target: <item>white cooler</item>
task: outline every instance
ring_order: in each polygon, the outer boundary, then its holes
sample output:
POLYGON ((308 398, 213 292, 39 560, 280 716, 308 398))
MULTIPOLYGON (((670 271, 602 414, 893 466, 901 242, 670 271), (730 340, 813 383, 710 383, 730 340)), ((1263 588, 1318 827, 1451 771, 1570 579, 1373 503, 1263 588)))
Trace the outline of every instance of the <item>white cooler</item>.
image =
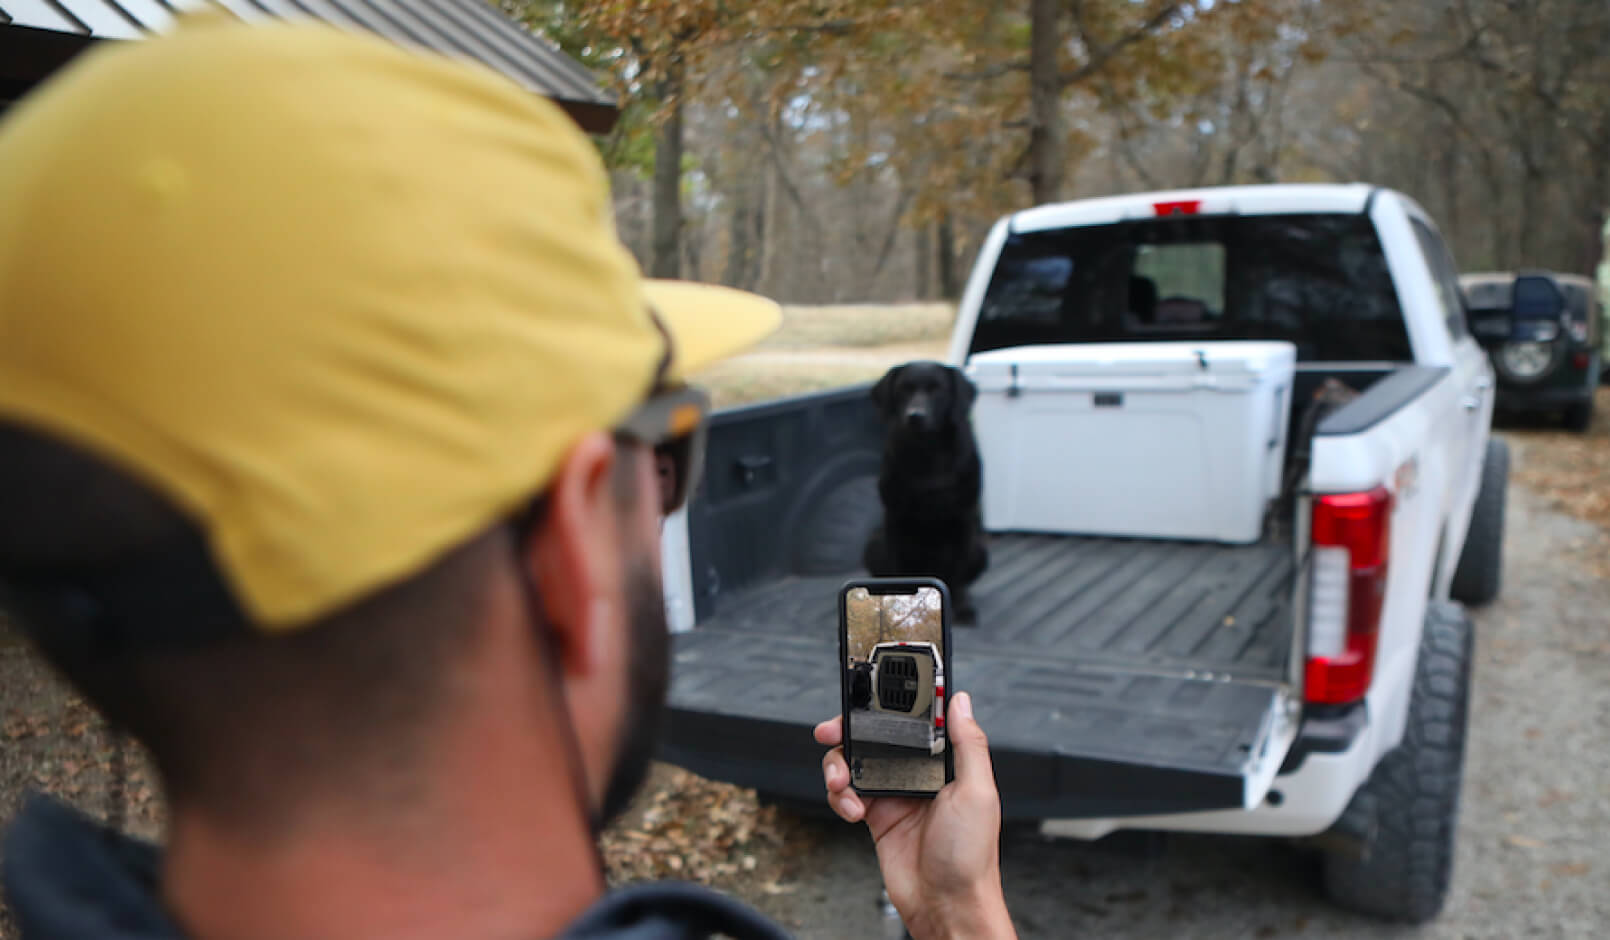
POLYGON ((972 419, 983 462, 983 516, 988 530, 1124 536, 1249 543, 1260 539, 1267 502, 1279 494, 1295 362, 1295 346, 1285 342, 1227 341, 1045 345, 997 350, 972 356, 965 370, 979 388, 972 419))

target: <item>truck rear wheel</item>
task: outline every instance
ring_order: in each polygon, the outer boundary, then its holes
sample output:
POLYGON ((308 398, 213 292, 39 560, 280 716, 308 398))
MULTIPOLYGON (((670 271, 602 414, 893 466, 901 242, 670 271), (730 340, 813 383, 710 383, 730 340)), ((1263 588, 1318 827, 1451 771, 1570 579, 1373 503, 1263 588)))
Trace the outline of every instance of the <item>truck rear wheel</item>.
POLYGON ((1451 880, 1465 749, 1473 644, 1473 627, 1462 609, 1451 603, 1432 602, 1427 611, 1404 735, 1399 745, 1384 757, 1350 803, 1344 815, 1366 816, 1356 828, 1370 833, 1359 856, 1331 854, 1324 858, 1324 886, 1331 899, 1345 908, 1395 921, 1425 923, 1441 912, 1451 880))
POLYGON ((1483 464, 1481 481, 1465 540, 1449 592, 1455 599, 1477 607, 1495 600, 1501 589, 1502 555, 1510 455, 1507 443, 1501 440, 1489 440, 1483 464))

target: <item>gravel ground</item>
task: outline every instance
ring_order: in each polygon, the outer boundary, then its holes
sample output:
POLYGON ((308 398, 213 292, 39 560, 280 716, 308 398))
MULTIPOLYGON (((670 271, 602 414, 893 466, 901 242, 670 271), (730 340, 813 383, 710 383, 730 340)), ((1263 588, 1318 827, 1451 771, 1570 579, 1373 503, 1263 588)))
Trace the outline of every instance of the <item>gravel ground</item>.
MULTIPOLYGON (((1399 937, 1436 938, 1594 937, 1610 935, 1610 844, 1610 750, 1604 745, 1610 710, 1610 583, 1589 574, 1589 563, 1610 551, 1610 536, 1596 527, 1550 510, 1539 497, 1517 487, 1511 491, 1505 589, 1499 602, 1475 613, 1479 656, 1455 884, 1447 910, 1436 923, 1417 929, 1390 927, 1330 908, 1320 893, 1315 860, 1287 844, 1249 838, 1121 835, 1095 843, 1044 840, 1033 831, 1009 833, 1004 847, 1004 873, 1010 905, 1022 937, 1399 937)), ((861 828, 821 821, 814 850, 797 864, 803 876, 792 893, 750 898, 794 927, 803 939, 880 937, 875 907, 881 886, 869 842, 861 828)), ((1517 448, 1516 469, 1525 463, 1525 445, 1517 448)))

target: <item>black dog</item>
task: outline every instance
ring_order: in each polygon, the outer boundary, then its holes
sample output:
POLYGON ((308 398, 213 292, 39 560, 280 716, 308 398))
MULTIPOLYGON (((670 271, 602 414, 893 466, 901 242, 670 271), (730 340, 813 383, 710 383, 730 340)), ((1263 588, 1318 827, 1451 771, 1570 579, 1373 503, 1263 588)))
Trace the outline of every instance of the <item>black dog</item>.
POLYGON ((865 709, 870 707, 872 694, 872 667, 870 663, 856 663, 849 671, 849 676, 851 707, 855 709, 865 709))
POLYGON ((977 619, 968 588, 987 568, 988 556, 980 509, 981 463, 969 416, 977 388, 958 370, 936 362, 918 362, 895 367, 885 374, 871 391, 887 428, 878 487, 884 509, 883 525, 874 530, 864 550, 863 563, 873 577, 933 576, 949 587, 958 623, 971 624, 977 619))

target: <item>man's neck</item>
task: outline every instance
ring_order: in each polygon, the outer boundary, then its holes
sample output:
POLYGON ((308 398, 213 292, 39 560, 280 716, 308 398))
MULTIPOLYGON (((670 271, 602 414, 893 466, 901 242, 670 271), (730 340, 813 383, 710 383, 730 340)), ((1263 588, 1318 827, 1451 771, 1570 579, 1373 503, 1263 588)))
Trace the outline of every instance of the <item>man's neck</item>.
POLYGON ((448 937, 486 940, 554 935, 595 901, 604 890, 592 838, 559 759, 560 742, 521 737, 494 722, 480 729, 460 728, 455 734, 455 754, 442 754, 440 777, 424 796, 425 808, 389 823, 374 807, 332 806, 306 815, 289 830, 265 840, 178 806, 175 810, 164 871, 164 901, 189 934, 205 940, 282 937, 401 940, 448 937))

